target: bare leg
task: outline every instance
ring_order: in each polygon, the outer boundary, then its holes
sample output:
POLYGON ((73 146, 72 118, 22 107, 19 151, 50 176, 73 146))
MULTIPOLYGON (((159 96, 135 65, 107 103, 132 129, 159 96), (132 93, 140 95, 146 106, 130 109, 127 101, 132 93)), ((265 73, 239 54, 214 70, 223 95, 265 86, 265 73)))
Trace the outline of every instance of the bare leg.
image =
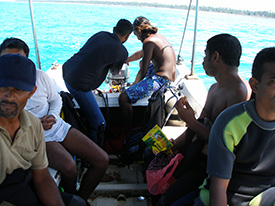
POLYGON ((61 180, 62 182, 62 186, 66 192, 70 193, 74 193, 75 189, 76 173, 76 166, 74 160, 72 156, 60 143, 53 141, 49 142, 46 142, 46 147, 47 155, 49 162, 49 166, 54 169, 59 170, 62 176, 61 180))
POLYGON ((92 191, 95 189, 100 182, 108 166, 109 161, 107 153, 98 146, 95 143, 82 133, 72 127, 69 131, 65 139, 62 144, 68 151, 84 160, 91 165, 88 169, 83 178, 79 190, 78 195, 84 199, 87 200, 92 191))
POLYGON ((124 92, 120 94, 119 98, 119 102, 123 118, 125 127, 126 133, 132 130, 133 125, 133 109, 129 98, 126 92, 124 90, 124 92))

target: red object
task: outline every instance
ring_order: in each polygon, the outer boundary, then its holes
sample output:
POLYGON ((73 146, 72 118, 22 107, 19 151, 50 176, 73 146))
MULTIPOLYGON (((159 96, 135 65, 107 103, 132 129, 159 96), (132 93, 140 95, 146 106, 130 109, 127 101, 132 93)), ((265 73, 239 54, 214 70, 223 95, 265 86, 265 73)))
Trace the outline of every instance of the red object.
POLYGON ((108 154, 116 154, 122 150, 123 146, 123 144, 125 136, 125 132, 124 128, 117 126, 118 127, 114 126, 115 127, 111 127, 110 132, 110 136, 106 136, 105 140, 104 149, 108 154))
MULTIPOLYGON (((146 170, 146 176, 148 188, 148 190, 151 194, 156 195, 163 194, 176 180, 173 176, 173 174, 178 165, 182 160, 183 159, 183 155, 179 153, 170 160, 170 161, 166 166, 160 169, 154 170, 151 164, 151 169, 146 170)), ((157 157, 158 156, 154 157, 157 158, 157 157)), ((151 160, 154 161, 154 160, 155 159, 151 160)))

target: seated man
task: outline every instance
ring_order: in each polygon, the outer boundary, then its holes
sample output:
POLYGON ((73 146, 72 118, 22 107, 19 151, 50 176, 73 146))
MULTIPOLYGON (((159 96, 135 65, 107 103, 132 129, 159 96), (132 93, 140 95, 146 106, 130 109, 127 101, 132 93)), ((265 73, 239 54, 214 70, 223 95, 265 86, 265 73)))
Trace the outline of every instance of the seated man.
POLYGON ((136 60, 142 56, 142 60, 140 64, 140 69, 132 86, 122 93, 119 97, 119 102, 124 121, 126 132, 130 132, 132 128, 133 114, 132 106, 131 104, 136 102, 140 99, 147 96, 151 95, 153 91, 157 90, 164 84, 171 81, 175 80, 176 63, 176 59, 174 51, 171 45, 167 40, 167 39, 160 34, 157 33, 158 28, 151 25, 150 21, 144 17, 137 17, 133 23, 134 29, 134 33, 137 37, 143 44, 143 50, 136 53, 136 58, 129 60, 128 58, 127 62, 134 60, 136 60))
POLYGON ((50 175, 47 167, 48 163, 42 126, 38 118, 25 111, 24 107, 27 101, 34 93, 36 89, 35 83, 36 77, 36 71, 34 63, 30 60, 18 54, 12 54, 10 55, 4 55, 0 57, 0 125, 1 129, 0 134, 1 171, 0 176, 0 203, 5 202, 15 205, 36 205, 40 202, 44 205, 54 205, 59 206, 64 205, 57 187, 54 181, 50 175))
POLYGON ((249 81, 253 92, 251 101, 241 103, 231 107, 224 111, 216 120, 211 130, 209 141, 207 172, 210 176, 201 188, 200 197, 196 200, 198 205, 202 205, 235 206, 245 206, 249 205, 254 206, 270 206, 275 204, 275 175, 274 171, 275 165, 275 152, 274 148, 275 142, 275 104, 274 100, 275 90, 275 47, 262 49, 256 56, 252 68, 252 76, 249 81), (210 196, 209 193, 209 186, 210 188, 210 196))
MULTIPOLYGON (((74 160, 72 154, 84 160, 91 165, 85 174, 79 190, 78 195, 84 199, 87 200, 90 194, 96 187, 99 183, 104 175, 108 165, 108 154, 104 151, 85 135, 61 119, 59 115, 62 106, 62 102, 60 96, 55 89, 53 83, 46 73, 40 70, 36 70, 37 79, 36 82, 37 89, 33 96, 27 102, 25 109, 39 118, 43 126, 46 144, 47 155, 49 162, 49 166, 61 172, 62 177, 61 179, 62 187, 69 193, 74 193, 76 185, 76 165, 74 160)), ((1 46, 0 55, 10 53, 19 53, 27 57, 29 53, 29 49, 26 43, 19 39, 15 38, 10 38, 3 41, 1 46)))
POLYGON ((204 107, 199 119, 203 121, 197 121, 193 110, 187 100, 186 102, 178 101, 176 105, 180 118, 187 123, 188 127, 186 131, 173 141, 174 145, 174 149, 178 149, 184 154, 184 158, 175 171, 174 176, 177 180, 163 195, 160 199, 159 205, 169 205, 178 199, 197 188, 201 185, 206 177, 207 143, 202 151, 203 147, 208 140, 210 129, 212 124, 221 112, 228 107, 237 103, 250 99, 251 89, 247 81, 239 76, 238 71, 242 50, 240 42, 236 37, 229 34, 219 34, 210 38, 207 42, 203 64, 203 67, 207 75, 215 78, 217 82, 210 87, 204 107), (196 140, 190 145, 195 134, 201 138, 196 140))

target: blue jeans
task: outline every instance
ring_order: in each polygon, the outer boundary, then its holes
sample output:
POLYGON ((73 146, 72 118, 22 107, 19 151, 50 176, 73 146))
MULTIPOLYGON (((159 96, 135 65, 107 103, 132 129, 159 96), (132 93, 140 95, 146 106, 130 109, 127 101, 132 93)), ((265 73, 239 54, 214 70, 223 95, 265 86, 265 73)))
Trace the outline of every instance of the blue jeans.
POLYGON ((90 137, 93 141, 101 146, 102 142, 98 142, 98 136, 99 130, 102 124, 104 124, 104 131, 106 127, 106 123, 103 115, 95 99, 94 95, 92 91, 86 92, 81 91, 73 88, 65 82, 67 88, 76 100, 80 107, 83 112, 84 113, 91 128, 91 132, 90 137))

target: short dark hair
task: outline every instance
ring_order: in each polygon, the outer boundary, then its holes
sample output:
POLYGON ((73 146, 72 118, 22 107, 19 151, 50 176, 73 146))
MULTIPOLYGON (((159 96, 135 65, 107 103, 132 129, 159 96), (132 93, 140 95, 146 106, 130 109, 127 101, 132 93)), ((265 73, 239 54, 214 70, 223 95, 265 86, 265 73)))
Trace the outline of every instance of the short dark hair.
POLYGON ((22 49, 28 58, 29 54, 29 50, 30 52, 28 45, 22 40, 17 38, 11 37, 10 38, 6 38, 0 46, 0 55, 3 51, 3 50, 7 48, 12 49, 22 49))
POLYGON ((265 71, 264 70, 264 66, 262 66, 266 63, 273 62, 275 62, 275 47, 269 47, 261 50, 256 56, 253 63, 252 68, 252 76, 260 82, 261 82, 262 75, 263 75, 265 71))
POLYGON ((133 26, 130 21, 129 21, 125 19, 120 19, 117 24, 115 28, 114 29, 114 33, 118 34, 122 36, 124 36, 130 34, 133 30, 133 26))
POLYGON ((220 34, 215 36, 214 36, 207 41, 206 51, 207 50, 208 50, 210 55, 212 55, 215 51, 219 52, 219 54, 222 58, 223 62, 228 65, 238 67, 240 64, 240 58, 242 53, 242 49, 241 45, 239 41, 236 37, 229 34, 220 34))

